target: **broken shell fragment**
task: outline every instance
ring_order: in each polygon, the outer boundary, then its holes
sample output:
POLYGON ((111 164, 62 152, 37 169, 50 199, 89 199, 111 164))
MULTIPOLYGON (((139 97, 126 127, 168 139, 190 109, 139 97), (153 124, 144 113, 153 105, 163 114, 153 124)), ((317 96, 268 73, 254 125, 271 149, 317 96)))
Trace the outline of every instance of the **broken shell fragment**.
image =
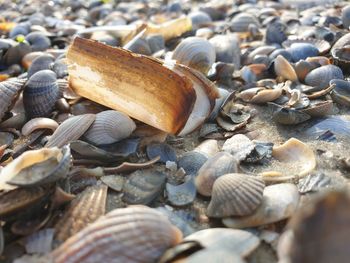
POLYGON ((22 128, 22 134, 23 136, 27 136, 37 129, 49 129, 53 131, 55 131, 59 125, 57 122, 51 119, 47 118, 34 118, 27 122, 22 128))
POLYGON ((219 95, 214 85, 203 76, 187 67, 178 65, 166 65, 170 68, 165 67, 162 62, 150 57, 135 54, 120 48, 115 48, 96 42, 76 37, 67 53, 68 68, 71 87, 77 94, 124 113, 134 118, 159 129, 173 134, 193 132, 209 115, 215 104, 215 100, 219 95), (183 130, 187 122, 190 127, 183 130), (113 74, 118 71, 118 75, 113 74))
POLYGON ((181 232, 169 222, 167 218, 154 209, 143 206, 131 206, 127 208, 115 209, 73 236, 50 254, 54 263, 61 263, 96 262, 103 258, 103 261, 110 262, 114 261, 119 262, 126 262, 130 261, 137 262, 152 262, 157 261, 166 250, 180 242, 182 238, 181 232))
POLYGON ((256 177, 243 174, 234 173, 232 174, 227 174, 220 177, 214 182, 211 201, 207 209, 208 216, 221 218, 231 216, 246 216, 252 214, 262 202, 263 191, 266 184, 260 179, 256 177))

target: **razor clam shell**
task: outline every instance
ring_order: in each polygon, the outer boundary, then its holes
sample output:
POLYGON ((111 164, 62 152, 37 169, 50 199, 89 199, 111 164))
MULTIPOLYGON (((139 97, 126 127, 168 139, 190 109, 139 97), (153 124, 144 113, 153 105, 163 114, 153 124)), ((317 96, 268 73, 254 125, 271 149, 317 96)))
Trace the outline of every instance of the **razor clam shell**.
POLYGON ((188 37, 179 43, 179 44, 175 49, 173 53, 172 58, 184 65, 188 66, 201 72, 207 74, 208 70, 210 69, 216 58, 215 47, 207 40, 202 38, 196 37, 188 37))
POLYGON ((101 216, 105 214, 105 208, 106 204, 107 192, 108 187, 103 184, 92 186, 87 188, 76 197, 69 205, 66 209, 62 216, 56 223, 54 227, 55 229, 55 241, 63 242, 70 237, 77 233, 84 228, 95 221, 101 216))
POLYGON ((100 261, 109 262, 127 262, 131 261, 140 262, 152 262, 157 261, 166 250, 180 242, 182 238, 181 232, 169 222, 167 218, 154 209, 142 206, 131 206, 127 208, 116 209, 102 217, 97 221, 84 229, 69 239, 58 248, 50 254, 55 263, 76 263, 80 262, 91 263, 100 261))
POLYGON ((261 203, 263 198, 263 191, 265 187, 265 183, 259 178, 243 174, 227 174, 220 177, 214 182, 211 200, 207 209, 208 216, 221 218, 231 216, 246 216, 252 214, 258 207, 261 203))
MULTIPOLYGON (((48 167, 44 167, 44 171, 40 170, 34 170, 37 168, 34 168, 23 174, 19 173, 13 177, 10 181, 6 182, 9 184, 23 187, 36 186, 53 183, 60 179, 62 179, 66 177, 72 164, 70 146, 64 146, 60 152, 55 156, 51 156, 56 159, 53 166, 48 165, 48 167), (57 155, 62 155, 60 160, 58 160, 59 156, 57 155)), ((24 168, 30 168, 29 166, 24 168)))
POLYGON ((332 65, 325 65, 327 66, 322 66, 313 70, 305 76, 305 83, 310 86, 315 86, 321 88, 319 89, 323 89, 329 86, 329 82, 334 79, 344 79, 344 77, 342 71, 339 67, 332 65))
POLYGON ((160 144, 154 144, 148 145, 146 150, 148 159, 152 159, 158 156, 160 156, 160 162, 165 163, 168 161, 176 162, 177 160, 176 152, 175 151, 171 146, 167 144, 162 143, 160 144))
POLYGON ((94 122, 86 132, 84 136, 87 140, 97 145, 109 144, 117 142, 130 136, 133 131, 135 130, 136 126, 133 120, 123 113, 116 111, 112 110, 108 110, 96 114, 96 118, 94 122))
POLYGON ((224 152, 220 152, 215 155, 207 160, 199 170, 195 180, 197 190, 201 194, 205 196, 211 196, 212 192, 213 184, 219 177, 229 173, 238 173, 238 161, 230 153, 224 152))
POLYGON ((185 182, 179 185, 173 185, 169 183, 166 184, 166 191, 168 199, 168 200, 172 205, 179 206, 183 206, 191 204, 195 200, 197 191, 196 192, 196 187, 194 181, 195 177, 192 175, 190 175, 185 178, 185 182))
POLYGON ((25 247, 27 253, 32 254, 45 254, 51 252, 54 234, 54 229, 50 228, 47 228, 34 233, 26 238, 26 242, 25 247))
POLYGON ((23 89, 26 79, 19 79, 15 78, 13 79, 9 79, 0 83, 0 122, 4 115, 9 109, 14 102, 16 98, 19 94, 22 89, 23 89))
POLYGON ((62 123, 55 131, 46 144, 45 147, 61 147, 71 142, 80 138, 92 124, 95 119, 95 114, 85 114, 83 115, 73 116, 62 123))
POLYGON ((161 193, 164 188, 166 179, 166 175, 161 172, 150 170, 145 170, 143 171, 136 171, 129 176, 123 187, 123 201, 129 204, 142 204, 147 205, 151 203, 161 193))

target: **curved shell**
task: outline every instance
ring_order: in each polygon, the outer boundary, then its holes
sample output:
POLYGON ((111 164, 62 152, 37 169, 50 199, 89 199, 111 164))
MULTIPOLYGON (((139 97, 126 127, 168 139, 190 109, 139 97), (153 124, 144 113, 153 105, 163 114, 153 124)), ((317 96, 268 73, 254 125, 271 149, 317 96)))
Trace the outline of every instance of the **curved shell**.
POLYGON ((26 41, 28 41, 31 45, 32 50, 35 51, 44 51, 50 47, 51 46, 51 42, 50 39, 41 32, 32 32, 25 36, 26 41))
POLYGON ((181 232, 169 222, 167 218, 154 209, 143 206, 131 206, 127 208, 115 209, 73 236, 50 254, 56 263, 76 263, 80 262, 91 263, 100 261, 109 262, 152 262, 157 261, 166 250, 180 242, 182 238, 181 232))
POLYGON ((266 33, 266 42, 269 43, 276 43, 280 44, 287 39, 286 31, 287 27, 284 23, 277 21, 272 23, 271 23, 267 26, 266 33))
POLYGON ((192 28, 196 29, 202 27, 202 26, 210 24, 212 21, 211 17, 206 13, 202 11, 196 11, 189 13, 188 16, 191 19, 192 23, 192 28))
POLYGON ((238 163, 236 159, 230 154, 226 152, 220 152, 215 155, 207 160, 199 170, 195 180, 196 187, 199 193, 205 196, 211 196, 214 182, 221 176, 225 174, 238 172, 238 163))
POLYGON ((332 65, 325 65, 327 66, 322 66, 313 70, 307 75, 305 79, 305 83, 310 86, 314 86, 318 87, 322 89, 327 87, 329 86, 329 82, 334 79, 343 79, 344 77, 342 71, 339 67, 332 65))
POLYGON ((308 108, 301 110, 303 112, 313 117, 322 117, 331 114, 333 110, 333 102, 332 100, 329 100, 325 101, 312 101, 310 106, 308 108))
POLYGON ((86 132, 84 135, 87 139, 89 141, 97 145, 108 144, 114 143, 126 138, 129 137, 136 127, 134 121, 125 114, 117 111, 112 110, 108 110, 96 114, 96 118, 94 122, 86 132))
POLYGON ((325 54, 329 51, 331 47, 329 43, 330 42, 328 42, 324 40, 309 38, 305 38, 307 39, 289 39, 283 42, 282 45, 282 46, 286 48, 290 48, 294 43, 306 43, 311 44, 317 48, 319 52, 319 54, 325 54))
POLYGON ((23 136, 27 136, 31 134, 34 131, 38 129, 49 129, 53 131, 55 131, 59 125, 57 122, 51 119, 47 118, 34 118, 29 121, 23 126, 21 131, 23 136))
MULTIPOLYGON (((54 57, 50 54, 44 54, 40 56, 39 56, 33 60, 28 70, 28 78, 29 78, 34 74, 42 70, 48 70, 54 62, 54 57)), ((31 52, 30 54, 32 54, 31 52)))
POLYGON ((35 186, 52 183, 64 177, 68 174, 71 164, 70 147, 66 146, 62 149, 54 148, 43 148, 39 150, 28 151, 17 158, 7 166, 2 172, 11 174, 11 178, 7 178, 6 183, 13 185, 25 187, 30 186, 35 186))
POLYGON ((240 68, 241 64, 240 59, 241 61, 241 54, 239 37, 235 34, 229 34, 225 35, 217 35, 210 39, 209 42, 214 46, 216 54, 216 60, 221 62, 230 63, 234 64, 236 71, 240 68))
POLYGON ((233 173, 235 174, 227 174, 222 176, 215 181, 213 188, 212 197, 207 210, 208 216, 220 218, 230 216, 244 216, 252 214, 262 202, 263 192, 265 185, 265 183, 259 178, 243 174, 233 173))
POLYGON ((304 81, 306 76, 314 69, 316 68, 316 66, 304 60, 301 60, 295 64, 295 71, 299 80, 302 81, 304 81))
POLYGON ((215 49, 213 45, 207 40, 202 38, 196 37, 189 37, 180 42, 180 43, 175 49, 173 53, 172 58, 176 60, 180 63, 190 67, 198 70, 205 74, 206 74, 212 65, 215 61, 216 57, 215 49))
POLYGON ((350 5, 345 6, 342 10, 342 20, 343 26, 345 29, 349 29, 350 23, 350 5))
POLYGON ((306 59, 307 57, 311 57, 318 56, 319 54, 319 52, 317 48, 313 45, 309 43, 293 43, 287 50, 291 55, 294 62, 297 62, 302 59, 306 59))
POLYGON ((23 101, 26 113, 30 118, 37 117, 45 117, 49 115, 54 108, 55 104, 59 97, 59 90, 55 73, 49 70, 43 70, 36 73, 30 77, 26 84, 23 94, 23 101))
POLYGON ((282 89, 280 88, 269 89, 265 88, 252 88, 241 92, 236 96, 246 101, 251 103, 255 103, 259 104, 268 102, 273 101, 280 97, 282 93, 282 89))
POLYGON ((45 147, 61 147, 70 142, 79 139, 93 123, 95 119, 95 114, 83 114, 85 115, 80 115, 72 117, 64 121, 55 131, 46 144, 45 147))
POLYGON ((179 168, 183 168, 188 175, 197 175, 197 174, 199 170, 208 159, 207 155, 197 151, 191 151, 185 153, 178 159, 178 163, 177 163, 179 168))
POLYGON ((297 75, 293 67, 283 56, 279 55, 278 55, 276 59, 274 61, 274 68, 276 75, 284 78, 285 79, 293 81, 297 81, 298 79, 297 75))
POLYGON ((26 80, 25 79, 21 79, 13 78, 14 79, 9 79, 0 83, 0 122, 4 115, 9 109, 14 102, 17 97, 22 89, 26 80))
POLYGON ((333 100, 341 105, 350 106, 350 82, 348 81, 335 79, 330 81, 330 85, 335 85, 335 86, 331 94, 333 100))
POLYGON ((253 24, 254 25, 258 27, 260 27, 260 24, 257 18, 254 16, 248 13, 240 13, 233 18, 230 24, 230 27, 233 32, 248 32, 249 30, 249 25, 253 24))
POLYGON ((85 227, 91 223, 95 221, 101 216, 105 214, 105 210, 107 195, 107 191, 108 187, 104 184, 100 184, 95 186, 89 187, 82 192, 73 200, 71 202, 66 209, 66 210, 60 218, 55 225, 55 240, 59 242, 63 242, 70 237, 77 233, 85 227))
POLYGON ((309 115, 305 113, 291 108, 285 107, 279 105, 274 103, 268 102, 269 107, 270 107, 272 118, 275 122, 286 125, 291 125, 300 123, 304 122, 309 119, 310 119, 310 115, 309 115))

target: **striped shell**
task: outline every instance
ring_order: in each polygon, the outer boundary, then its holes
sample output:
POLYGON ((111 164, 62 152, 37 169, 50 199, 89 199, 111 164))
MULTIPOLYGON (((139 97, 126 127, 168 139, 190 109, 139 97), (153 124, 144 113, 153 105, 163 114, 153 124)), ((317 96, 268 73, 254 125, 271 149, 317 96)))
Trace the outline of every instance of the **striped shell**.
POLYGON ((14 79, 9 79, 0 83, 0 122, 6 112, 8 111, 15 100, 19 93, 22 89, 25 82, 25 79, 21 79, 13 78, 14 79))
POLYGON ((307 108, 302 110, 301 111, 313 117, 322 117, 331 114, 333 111, 333 101, 331 100, 328 100, 324 101, 312 101, 310 107, 307 108))
POLYGON ((296 73, 293 67, 283 56, 279 55, 278 55, 276 59, 274 61, 274 68, 276 75, 284 78, 285 79, 293 81, 298 81, 298 78, 296 73))
POLYGON ((195 180, 196 187, 199 193, 205 196, 211 196, 214 182, 221 176, 230 173, 234 173, 238 172, 238 163, 236 159, 229 153, 225 152, 220 152, 215 155, 207 160, 204 164, 199 170, 195 180))
POLYGON ((84 135, 87 139, 89 141, 97 145, 110 144, 121 140, 126 138, 130 136, 133 131, 135 130, 136 126, 133 120, 125 114, 117 111, 112 110, 108 110, 96 114, 96 118, 94 122, 87 131, 84 135))
POLYGON ((309 38, 305 38, 307 39, 289 39, 285 41, 282 43, 283 47, 287 48, 291 47, 294 43, 306 43, 314 45, 318 50, 319 52, 319 54, 325 54, 330 50, 331 46, 330 46, 329 42, 328 42, 324 40, 309 38))
POLYGON ((168 221, 168 219, 159 212, 151 208, 143 206, 132 206, 125 208, 117 209, 107 214, 75 235, 70 238, 58 248, 51 253, 52 258, 54 263, 74 263, 82 262, 86 263, 105 262, 114 262, 118 263, 133 262, 156 262, 165 251, 165 250, 175 245, 181 241, 182 235, 180 231, 168 221))
POLYGON ((233 32, 248 32, 249 30, 249 25, 253 24, 254 25, 258 27, 260 27, 260 24, 257 18, 254 16, 248 13, 241 13, 237 15, 232 19, 230 27, 233 32))
POLYGON ((59 91, 56 77, 55 73, 49 70, 41 70, 30 77, 26 84, 23 94, 23 101, 26 113, 30 118, 39 117, 45 117, 49 115, 54 108, 55 104, 59 97, 59 91))
POLYGON ((63 242, 70 237, 77 233, 85 227, 91 223, 95 221, 101 216, 105 214, 105 210, 107 195, 107 191, 108 187, 102 184, 86 188, 82 193, 81 193, 71 202, 61 218, 57 222, 55 225, 55 241, 63 242))
POLYGON ((307 75, 305 79, 305 83, 310 86, 316 86, 321 88, 325 88, 329 86, 329 81, 333 80, 334 79, 344 79, 344 77, 342 71, 339 67, 332 65, 325 65, 327 66, 322 66, 313 70, 307 75))
POLYGON ((48 141, 45 147, 61 147, 70 142, 78 139, 82 136, 95 120, 95 114, 83 114, 85 115, 80 115, 72 117, 64 121, 55 131, 48 141))
POLYGON ((263 192, 265 184, 261 179, 243 174, 236 174, 227 174, 217 179, 214 184, 211 200, 207 209, 207 215, 211 217, 216 217, 220 218, 230 216, 244 216, 252 214, 262 202, 263 192))
MULTIPOLYGON (((42 70, 48 70, 54 62, 54 58, 52 55, 48 54, 44 54, 34 59, 31 64, 28 70, 28 78, 29 78, 34 74, 42 70)), ((31 52, 30 54, 32 54, 31 52)))
POLYGON ((206 74, 212 65, 215 61, 216 57, 215 49, 213 45, 207 40, 202 38, 196 37, 189 37, 180 42, 180 43, 176 48, 173 53, 172 58, 176 60, 180 63, 190 67, 198 70, 205 74, 206 74))

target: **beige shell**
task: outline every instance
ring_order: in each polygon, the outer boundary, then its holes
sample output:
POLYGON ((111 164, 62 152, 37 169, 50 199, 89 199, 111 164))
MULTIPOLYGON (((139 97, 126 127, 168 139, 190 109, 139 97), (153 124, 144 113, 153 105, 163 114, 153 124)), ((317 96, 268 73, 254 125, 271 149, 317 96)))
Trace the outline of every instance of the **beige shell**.
POLYGON ((263 172, 262 174, 264 181, 284 181, 292 179, 296 176, 301 177, 305 176, 315 169, 316 165, 316 158, 314 153, 312 149, 306 144, 295 138, 291 138, 283 144, 281 146, 273 147, 272 156, 280 162, 275 166, 273 171, 263 172))
POLYGON ((255 87, 256 88, 251 88, 243 91, 238 94, 237 97, 242 99, 247 102, 253 103, 260 104, 273 101, 280 97, 282 93, 282 89, 280 88, 269 89, 265 88, 255 87))
POLYGON ((207 160, 199 170, 197 175, 195 179, 195 184, 198 192, 205 196, 211 196, 214 182, 221 176, 225 174, 238 172, 238 163, 236 159, 230 154, 226 152, 220 152, 215 155, 207 160))
POLYGON ((70 142, 79 139, 93 123, 95 119, 95 114, 83 114, 85 115, 80 115, 72 117, 63 122, 55 131, 48 141, 45 147, 61 147, 70 142))
POLYGON ((214 183, 211 200, 207 209, 207 215, 211 217, 216 217, 221 218, 229 216, 244 216, 252 214, 262 202, 263 192, 265 184, 261 179, 244 174, 234 173, 236 174, 227 174, 217 179, 214 183))
POLYGON ((197 37, 188 37, 180 42, 178 46, 175 49, 172 55, 172 59, 173 59, 184 65, 188 66, 201 72, 207 74, 212 65, 215 61, 216 57, 215 49, 213 45, 207 40, 203 38, 197 37))
POLYGON ((76 37, 67 53, 67 57, 70 85, 77 94, 108 107, 122 112, 133 118, 166 132, 174 134, 191 132, 204 122, 215 105, 215 100, 218 96, 218 92, 215 86, 199 72, 178 64, 166 64, 154 58, 136 54, 120 48, 114 48, 104 44, 81 38, 76 37), (184 128, 187 123, 188 127, 184 128))
POLYGON ((126 138, 130 136, 133 131, 135 130, 136 126, 133 120, 123 113, 116 111, 112 110, 108 110, 96 114, 96 118, 94 122, 87 131, 84 135, 87 139, 89 141, 97 145, 106 144, 110 144, 121 140, 126 138))
POLYGON ((181 232, 169 222, 167 218, 154 209, 143 206, 129 206, 131 207, 117 209, 112 211, 73 236, 50 254, 54 263, 74 263, 82 262, 86 263, 105 262, 156 262, 166 250, 180 242, 182 238, 181 232))
POLYGON ((276 75, 284 78, 285 79, 293 81, 298 81, 298 78, 296 73, 293 67, 283 56, 279 55, 278 55, 276 59, 274 61, 274 68, 276 75))
POLYGON ((315 63, 313 62, 320 64, 322 66, 332 64, 330 59, 326 57, 322 56, 317 56, 315 57, 310 57, 306 58, 306 61, 310 63, 315 63))
POLYGON ((81 193, 71 202, 61 218, 57 222, 55 225, 55 241, 63 242, 67 239, 75 234, 96 220, 101 216, 105 214, 106 199, 107 195, 107 191, 108 187, 102 184, 86 188, 82 193, 81 193))

